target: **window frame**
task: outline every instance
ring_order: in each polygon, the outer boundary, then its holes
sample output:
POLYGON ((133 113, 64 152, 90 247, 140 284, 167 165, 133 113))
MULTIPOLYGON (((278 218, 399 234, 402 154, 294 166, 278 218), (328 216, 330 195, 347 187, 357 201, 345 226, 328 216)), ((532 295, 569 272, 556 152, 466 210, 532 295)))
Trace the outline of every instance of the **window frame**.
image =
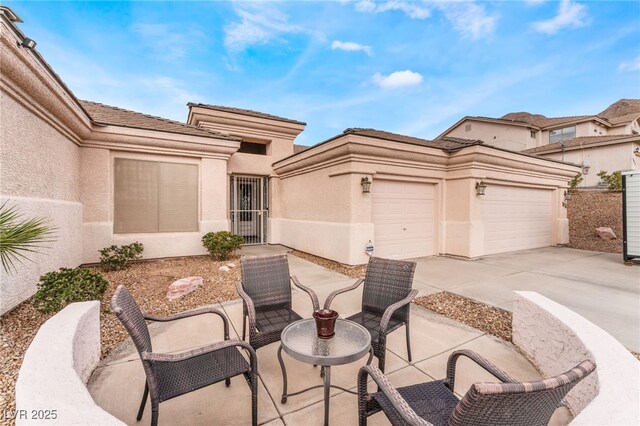
MULTIPOLYGON (((112 230, 114 235, 151 234, 188 233, 200 231, 201 199, 201 171, 199 162, 183 161, 172 161, 167 159, 151 158, 125 157, 113 156, 112 161, 112 176, 111 180, 112 190, 111 204, 113 221, 112 230), (119 161, 126 162, 137 162, 153 164, 155 176, 152 180, 155 182, 155 193, 150 197, 155 199, 155 221, 155 230, 141 229, 129 229, 125 226, 118 226, 119 221, 123 221, 122 215, 118 213, 118 173, 117 169, 119 161), (163 180, 172 179, 179 171, 171 171, 171 166, 184 167, 191 167, 195 169, 183 169, 185 187, 188 191, 187 198, 189 215, 186 220, 190 224, 181 229, 170 222, 171 214, 162 215, 163 209, 167 214, 172 211, 167 209, 167 204, 162 202, 163 197, 172 192, 168 187, 164 187, 164 194, 161 185, 163 180), (188 188, 193 184, 193 189, 188 188)), ((168 205, 175 205, 185 200, 178 200, 168 205)), ((177 198, 181 198, 181 192, 177 198)))

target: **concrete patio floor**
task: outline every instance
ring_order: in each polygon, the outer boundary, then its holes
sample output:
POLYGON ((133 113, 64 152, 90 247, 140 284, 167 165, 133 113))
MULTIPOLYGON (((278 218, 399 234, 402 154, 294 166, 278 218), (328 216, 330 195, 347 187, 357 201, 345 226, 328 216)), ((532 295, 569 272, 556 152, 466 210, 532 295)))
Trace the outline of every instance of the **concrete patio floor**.
MULTIPOLYGON (((447 356, 455 349, 468 348, 476 351, 519 380, 531 380, 541 377, 534 367, 509 343, 413 305, 411 312, 411 334, 413 362, 408 363, 403 329, 389 335, 387 346, 387 375, 393 385, 400 386, 443 378, 447 356)), ((159 424, 163 425, 204 424, 250 424, 250 392, 243 378, 235 377, 230 388, 219 383, 160 404, 159 424)), ((137 424, 135 418, 144 386, 145 376, 137 353, 129 340, 114 350, 96 369, 88 385, 89 390, 97 404, 127 424, 137 424)), ((257 350, 259 378, 259 424, 276 425, 320 425, 323 420, 323 389, 316 389, 290 398, 286 404, 281 404, 282 378, 276 354, 278 342, 257 350)), ((214 315, 204 315, 167 324, 154 323, 150 325, 155 352, 174 352, 222 340, 222 322, 214 315)), ((322 302, 331 291, 349 285, 353 280, 296 257, 289 256, 291 273, 298 276, 302 283, 313 288, 322 302)), ((357 425, 357 397, 332 388, 330 422, 334 425, 357 425)), ((322 383, 318 369, 284 355, 291 392, 322 383)), ((462 396, 473 382, 496 380, 466 359, 459 361, 455 391, 462 396)), ((332 383, 355 391, 357 371, 366 361, 366 357, 353 363, 332 368, 332 383)), ((237 300, 213 306, 222 309, 230 320, 232 338, 237 337, 242 330, 242 304, 237 300)), ((357 312, 361 299, 361 289, 337 297, 332 306, 344 317, 357 312)), ((436 259, 427 259, 427 265, 435 260, 434 276, 421 272, 413 286, 426 293, 435 291, 436 276, 445 272, 436 259)), ((312 304, 304 292, 293 290, 293 308, 304 317, 311 317, 312 304)), ((567 424, 571 418, 567 408, 559 408, 552 419, 554 425, 567 424)), ((246 250, 245 254, 285 251, 282 247, 273 246, 246 250)), ((369 420, 372 425, 388 424, 386 417, 380 412, 369 420)), ((138 424, 150 424, 150 407, 148 403, 143 418, 138 424)), ((458 285, 469 284, 474 279, 460 279, 458 285)))

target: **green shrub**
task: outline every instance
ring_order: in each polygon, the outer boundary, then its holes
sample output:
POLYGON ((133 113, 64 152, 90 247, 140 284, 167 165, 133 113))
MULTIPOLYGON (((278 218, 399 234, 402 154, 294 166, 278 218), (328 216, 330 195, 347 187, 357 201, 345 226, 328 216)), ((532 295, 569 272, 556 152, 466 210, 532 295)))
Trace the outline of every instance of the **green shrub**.
POLYGON ((617 192, 622 191, 622 178, 621 171, 617 171, 609 174, 605 171, 600 171, 597 175, 608 187, 609 191, 615 191, 617 192))
POLYGON ((140 259, 144 248, 143 243, 135 242, 128 245, 119 246, 113 245, 99 250, 100 255, 100 264, 107 270, 118 270, 126 268, 130 261, 140 259))
POLYGON ((202 237, 202 241, 203 245, 214 259, 225 260, 227 259, 229 254, 238 249, 243 245, 244 239, 242 236, 236 235, 226 231, 220 231, 218 232, 209 232, 202 237))
POLYGON ((579 184, 583 181, 583 177, 581 173, 578 173, 577 175, 573 177, 569 182, 568 180, 569 188, 569 192, 572 192, 576 190, 579 184))
POLYGON ((107 287, 108 283, 104 277, 99 273, 83 268, 62 268, 58 271, 50 272, 42 276, 38 285, 38 289, 34 296, 33 304, 35 308, 44 313, 51 313, 56 312, 63 308, 69 303, 101 299, 107 287))

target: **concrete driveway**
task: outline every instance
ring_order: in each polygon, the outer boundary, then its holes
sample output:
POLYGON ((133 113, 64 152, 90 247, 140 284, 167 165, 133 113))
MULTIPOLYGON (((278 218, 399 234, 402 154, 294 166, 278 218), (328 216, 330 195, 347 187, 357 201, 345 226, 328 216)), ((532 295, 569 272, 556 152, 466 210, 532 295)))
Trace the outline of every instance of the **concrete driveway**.
POLYGON ((622 255, 555 247, 544 248, 494 255, 471 261, 442 257, 434 257, 415 259, 418 263, 413 287, 419 289, 421 296, 444 290, 470 298, 511 311, 514 290, 524 290, 535 291, 573 310, 608 332, 630 350, 640 353, 640 265, 627 266, 623 264, 622 255))

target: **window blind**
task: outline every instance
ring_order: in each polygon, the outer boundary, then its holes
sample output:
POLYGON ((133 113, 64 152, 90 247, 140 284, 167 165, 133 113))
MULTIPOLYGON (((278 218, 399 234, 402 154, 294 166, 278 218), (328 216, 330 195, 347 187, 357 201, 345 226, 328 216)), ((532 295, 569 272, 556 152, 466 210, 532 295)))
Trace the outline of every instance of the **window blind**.
POLYGON ((198 230, 198 165, 167 163, 126 159, 116 159, 114 170, 114 233, 190 232, 198 230))

